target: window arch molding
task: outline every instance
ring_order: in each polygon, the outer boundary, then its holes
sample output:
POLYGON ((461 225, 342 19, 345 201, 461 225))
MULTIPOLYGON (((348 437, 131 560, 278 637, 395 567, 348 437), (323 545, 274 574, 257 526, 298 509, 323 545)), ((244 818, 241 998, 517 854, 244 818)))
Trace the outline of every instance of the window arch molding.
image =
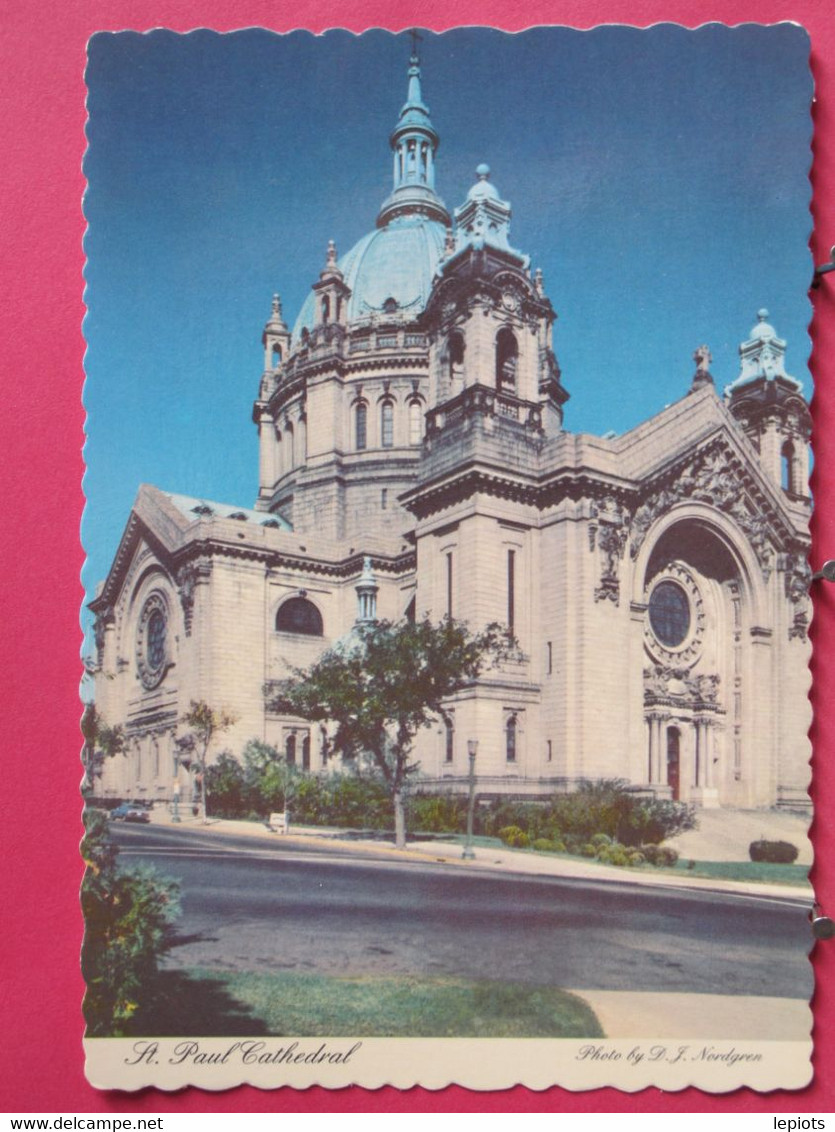
POLYGON ((395 400, 391 394, 384 394, 378 401, 380 436, 380 448, 394 448, 395 406, 395 400))
POLYGON ((505 325, 498 330, 495 340, 496 389, 515 392, 517 388, 518 376, 519 347, 517 337, 513 330, 510 326, 505 325))
POLYGON ((407 403, 408 423, 408 440, 410 445, 415 446, 420 445, 423 439, 425 406, 422 398, 416 394, 409 398, 407 403))
POLYGON ((357 398, 353 403, 351 409, 353 449, 357 451, 365 451, 368 447, 368 402, 363 398, 357 398))
POLYGON ((306 596, 296 594, 283 600, 276 611, 275 620, 275 632, 314 637, 322 637, 324 633, 324 627, 322 615, 317 606, 306 596))

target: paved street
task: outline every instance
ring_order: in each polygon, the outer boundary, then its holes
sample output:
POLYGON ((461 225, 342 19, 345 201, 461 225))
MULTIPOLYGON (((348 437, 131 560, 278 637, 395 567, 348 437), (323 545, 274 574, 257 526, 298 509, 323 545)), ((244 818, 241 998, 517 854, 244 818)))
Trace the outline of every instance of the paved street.
POLYGON ((284 841, 256 841, 189 828, 120 827, 116 834, 125 864, 143 858, 182 880, 184 913, 168 966, 283 970, 349 975, 375 974, 456 975, 555 985, 583 990, 770 996, 809 1000, 813 976, 806 956, 811 940, 806 912, 800 901, 639 886, 624 880, 609 882, 471 871, 446 865, 395 858, 391 851, 361 854, 326 844, 301 848, 284 841))

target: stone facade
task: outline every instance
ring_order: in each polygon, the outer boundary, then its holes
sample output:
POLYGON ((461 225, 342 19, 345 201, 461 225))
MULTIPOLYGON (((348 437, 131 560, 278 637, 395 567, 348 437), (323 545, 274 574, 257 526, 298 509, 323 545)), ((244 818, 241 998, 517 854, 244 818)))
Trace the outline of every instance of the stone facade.
POLYGON ((805 806, 808 802, 808 412, 799 384, 785 372, 785 348, 763 312, 741 348, 741 377, 720 396, 713 385, 708 347, 695 350, 696 372, 680 400, 622 437, 600 438, 564 430, 565 391, 554 347, 554 313, 541 276, 510 243, 510 211, 481 165, 465 204, 451 216, 433 187, 437 134, 421 98, 418 60, 411 60, 408 98, 392 137, 394 185, 372 232, 340 261, 334 244, 291 333, 276 295, 263 336, 265 365, 252 415, 260 436, 260 489, 253 510, 141 488, 111 571, 91 606, 96 616, 96 702, 106 721, 126 725, 128 756, 109 761, 97 789, 106 794, 164 800, 188 794, 192 780, 177 751, 183 713, 193 698, 232 710, 238 720, 219 745, 238 753, 249 738, 265 740, 313 773, 331 768, 325 728, 265 710, 264 685, 310 663, 365 617, 454 616, 477 628, 495 620, 510 624, 519 653, 453 698, 436 726, 420 734, 418 753, 427 789, 465 790, 468 738, 478 739, 479 792, 536 796, 588 779, 623 778, 642 790, 707 806, 805 806))

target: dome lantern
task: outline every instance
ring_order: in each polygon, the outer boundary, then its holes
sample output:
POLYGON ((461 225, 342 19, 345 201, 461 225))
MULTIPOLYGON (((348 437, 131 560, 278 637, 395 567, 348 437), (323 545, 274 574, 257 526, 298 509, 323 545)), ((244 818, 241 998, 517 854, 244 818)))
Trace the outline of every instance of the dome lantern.
POLYGON ((383 227, 398 216, 418 214, 446 225, 450 223, 449 214, 443 202, 435 193, 435 156, 439 143, 439 136, 432 123, 422 95, 420 62, 417 53, 417 35, 409 62, 407 99, 400 112, 397 124, 389 140, 393 153, 393 192, 383 205, 377 218, 377 227, 383 227))

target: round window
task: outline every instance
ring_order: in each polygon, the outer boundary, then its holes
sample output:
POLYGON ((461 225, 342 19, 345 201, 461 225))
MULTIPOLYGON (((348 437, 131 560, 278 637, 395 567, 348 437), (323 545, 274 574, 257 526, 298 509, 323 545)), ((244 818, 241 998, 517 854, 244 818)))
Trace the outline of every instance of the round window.
POLYGON ((164 662, 165 654, 166 620, 163 612, 159 609, 154 609, 150 614, 147 624, 147 659, 150 670, 158 670, 164 662))
POLYGON ((649 600, 649 617, 652 630, 659 643, 666 648, 676 648, 684 642, 689 634, 691 619, 689 599, 684 589, 675 582, 663 580, 653 590, 649 600))
POLYGON ((136 646, 137 665, 140 678, 145 687, 150 689, 159 684, 165 674, 168 657, 168 620, 167 607, 160 593, 153 593, 146 599, 139 618, 136 646))

